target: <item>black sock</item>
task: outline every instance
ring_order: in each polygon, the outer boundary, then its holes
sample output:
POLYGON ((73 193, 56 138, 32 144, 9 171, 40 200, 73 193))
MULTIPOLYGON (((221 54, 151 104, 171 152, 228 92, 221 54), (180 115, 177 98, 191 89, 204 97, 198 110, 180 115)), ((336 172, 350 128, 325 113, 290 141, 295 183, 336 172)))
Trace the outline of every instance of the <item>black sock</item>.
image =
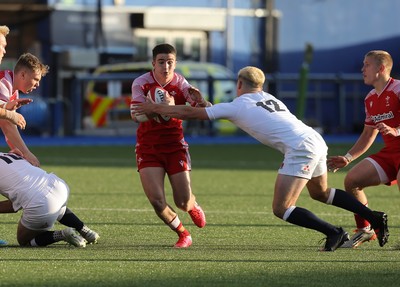
POLYGON ((375 226, 379 224, 375 218, 371 210, 356 199, 355 197, 348 193, 342 190, 338 189, 336 189, 335 195, 332 201, 332 205, 339 207, 357 214, 370 222, 372 226, 375 226))
POLYGON ((46 246, 62 240, 64 238, 59 233, 62 231, 47 231, 45 232, 40 234, 35 237, 34 239, 37 246, 46 246))
POLYGON ((58 221, 61 223, 66 226, 75 228, 78 232, 79 231, 83 228, 84 224, 69 208, 66 208, 66 210, 64 216, 58 221))
POLYGON ((315 215, 311 212, 306 209, 299 207, 295 207, 295 208, 286 220, 287 221, 293 224, 311 229, 318 231, 326 235, 330 235, 338 233, 338 229, 334 226, 322 220, 315 215))

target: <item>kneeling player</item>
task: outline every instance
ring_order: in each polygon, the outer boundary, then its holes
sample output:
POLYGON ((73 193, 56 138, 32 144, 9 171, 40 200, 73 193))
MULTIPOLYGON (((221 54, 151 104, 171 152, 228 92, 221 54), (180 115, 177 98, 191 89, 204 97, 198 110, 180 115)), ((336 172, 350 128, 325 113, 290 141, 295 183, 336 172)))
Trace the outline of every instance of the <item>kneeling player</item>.
POLYGON ((60 241, 65 241, 77 247, 85 247, 87 243, 96 243, 99 238, 98 234, 89 228, 66 206, 69 195, 69 187, 62 179, 58 178, 55 174, 49 173, 38 167, 32 165, 21 156, 18 151, 12 151, 9 153, 0 153, 0 193, 8 199, 0 202, 0 213, 12 213, 22 209, 23 213, 18 224, 17 235, 18 243, 22 246, 45 246, 60 241), (56 220, 69 227, 63 230, 50 231, 53 227, 56 220))

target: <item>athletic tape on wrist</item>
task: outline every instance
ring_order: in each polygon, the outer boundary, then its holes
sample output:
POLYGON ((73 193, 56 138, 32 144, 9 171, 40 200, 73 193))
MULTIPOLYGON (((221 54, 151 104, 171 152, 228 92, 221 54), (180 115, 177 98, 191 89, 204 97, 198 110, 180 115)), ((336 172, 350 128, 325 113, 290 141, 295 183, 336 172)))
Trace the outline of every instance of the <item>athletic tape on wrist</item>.
POLYGON ((343 156, 347 159, 347 160, 349 163, 353 160, 353 156, 349 153, 345 153, 347 154, 343 156))

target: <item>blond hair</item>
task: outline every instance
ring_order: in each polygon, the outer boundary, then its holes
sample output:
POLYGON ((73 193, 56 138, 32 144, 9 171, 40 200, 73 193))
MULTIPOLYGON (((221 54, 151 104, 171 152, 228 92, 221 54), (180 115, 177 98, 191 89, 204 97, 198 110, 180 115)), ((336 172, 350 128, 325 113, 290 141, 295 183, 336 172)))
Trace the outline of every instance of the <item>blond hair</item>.
POLYGON ((7 36, 9 34, 10 30, 6 25, 2 25, 1 27, 0 25, 0 34, 1 34, 5 36, 7 36))
POLYGON ((389 74, 390 74, 391 71, 393 66, 393 60, 391 56, 388 52, 381 50, 371 50, 373 51, 369 51, 365 56, 365 57, 369 57, 373 58, 378 66, 384 65, 383 66, 385 67, 389 74))
POLYGON ((47 65, 42 64, 38 58, 32 54, 28 53, 25 53, 20 56, 15 66, 14 71, 16 73, 25 68, 31 71, 38 72, 43 76, 47 74, 49 70, 49 66, 47 65))
POLYGON ((258 68, 252 66, 248 66, 243 68, 238 72, 238 78, 242 79, 246 84, 246 85, 251 87, 254 88, 262 88, 264 84, 265 80, 265 75, 263 71, 258 68))

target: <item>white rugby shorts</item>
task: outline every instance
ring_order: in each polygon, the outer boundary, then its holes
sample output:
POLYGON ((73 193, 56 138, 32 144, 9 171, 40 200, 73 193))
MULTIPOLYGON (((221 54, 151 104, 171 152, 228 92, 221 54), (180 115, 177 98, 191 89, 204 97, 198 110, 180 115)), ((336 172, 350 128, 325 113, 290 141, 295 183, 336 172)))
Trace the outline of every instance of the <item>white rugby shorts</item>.
POLYGON ((69 196, 69 187, 63 180, 54 175, 54 177, 47 186, 45 192, 38 192, 38 194, 23 211, 21 219, 21 224, 25 227, 31 230, 41 230, 45 231, 53 228, 55 222, 63 217, 65 213, 67 201, 69 196))
POLYGON ((321 136, 317 133, 314 135, 307 137, 299 147, 290 151, 285 154, 283 162, 278 172, 280 174, 305 178, 309 179, 320 176, 327 172, 327 162, 326 164, 328 148, 325 142, 321 136))

